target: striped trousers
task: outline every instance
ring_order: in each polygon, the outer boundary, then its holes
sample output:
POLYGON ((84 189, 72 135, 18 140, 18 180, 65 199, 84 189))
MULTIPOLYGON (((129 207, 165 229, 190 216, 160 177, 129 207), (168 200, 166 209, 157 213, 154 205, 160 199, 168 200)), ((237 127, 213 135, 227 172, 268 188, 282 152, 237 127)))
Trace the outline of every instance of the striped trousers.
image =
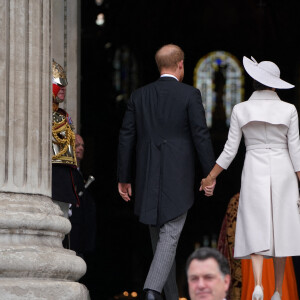
POLYGON ((150 289, 161 293, 163 289, 167 300, 179 300, 176 278, 176 267, 175 258, 177 246, 187 215, 186 213, 166 223, 160 227, 150 226, 149 225, 151 241, 154 255, 144 286, 144 290, 150 289))

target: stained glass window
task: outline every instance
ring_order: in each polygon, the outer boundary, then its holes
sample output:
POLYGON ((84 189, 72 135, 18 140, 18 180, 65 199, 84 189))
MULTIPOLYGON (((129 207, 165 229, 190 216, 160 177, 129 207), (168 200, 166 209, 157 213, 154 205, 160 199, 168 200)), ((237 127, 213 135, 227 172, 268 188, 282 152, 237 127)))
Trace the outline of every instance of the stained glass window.
POLYGON ((212 128, 213 122, 213 114, 217 104, 217 101, 222 101, 225 112, 227 126, 229 126, 232 109, 234 105, 242 101, 243 101, 244 93, 243 85, 244 81, 243 70, 241 64, 238 59, 229 53, 224 51, 215 51, 207 54, 199 60, 194 70, 194 86, 200 90, 202 95, 203 104, 206 111, 207 126, 212 128), (217 79, 219 83, 217 88, 217 79))
POLYGON ((132 91, 136 89, 138 85, 138 76, 137 65, 136 60, 133 54, 127 46, 122 46, 116 50, 113 61, 114 75, 113 79, 113 83, 115 90, 117 94, 117 101, 126 100, 128 99, 132 91))

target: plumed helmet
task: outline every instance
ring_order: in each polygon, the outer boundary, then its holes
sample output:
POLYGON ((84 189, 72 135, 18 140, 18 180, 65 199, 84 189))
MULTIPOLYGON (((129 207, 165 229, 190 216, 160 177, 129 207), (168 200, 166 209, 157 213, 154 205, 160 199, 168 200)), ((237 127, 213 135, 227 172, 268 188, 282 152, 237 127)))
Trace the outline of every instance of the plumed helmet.
POLYGON ((53 60, 52 65, 52 83, 55 84, 65 87, 68 84, 65 70, 59 64, 53 60))
POLYGON ((64 101, 64 99, 60 99, 57 95, 61 88, 67 86, 68 82, 67 83, 66 73, 64 69, 58 63, 53 60, 52 65, 52 87, 53 101, 56 103, 60 103, 64 101))

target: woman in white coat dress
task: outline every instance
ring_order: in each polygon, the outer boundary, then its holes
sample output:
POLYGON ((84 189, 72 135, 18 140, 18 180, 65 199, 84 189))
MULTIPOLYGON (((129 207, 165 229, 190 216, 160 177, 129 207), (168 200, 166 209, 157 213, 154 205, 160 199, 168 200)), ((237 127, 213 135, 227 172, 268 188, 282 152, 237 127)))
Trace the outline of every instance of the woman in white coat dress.
POLYGON ((243 62, 246 71, 254 80, 254 92, 248 100, 234 106, 232 113, 228 139, 223 150, 210 174, 202 181, 200 190, 204 190, 207 195, 212 195, 216 178, 223 169, 227 169, 237 153, 242 135, 244 136, 246 152, 242 176, 240 196, 236 229, 234 254, 236 258, 252 258, 255 287, 252 297, 253 300, 263 300, 263 290, 261 285, 263 261, 264 256, 273 257, 275 278, 275 292, 270 300, 281 300, 282 286, 286 257, 300 255, 300 219, 297 206, 299 196, 298 181, 300 177, 300 146, 297 109, 293 105, 280 100, 274 89, 288 89, 294 86, 280 79, 280 71, 276 64, 269 61, 257 62, 244 57, 243 62))

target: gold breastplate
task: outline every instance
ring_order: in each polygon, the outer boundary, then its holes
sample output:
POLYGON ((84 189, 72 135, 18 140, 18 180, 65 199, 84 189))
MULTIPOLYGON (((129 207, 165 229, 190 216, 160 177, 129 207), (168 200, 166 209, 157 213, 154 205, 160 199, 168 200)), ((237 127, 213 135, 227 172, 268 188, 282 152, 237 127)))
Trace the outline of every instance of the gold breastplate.
POLYGON ((66 112, 62 110, 58 110, 53 112, 52 119, 52 148, 53 154, 52 159, 52 163, 68 164, 69 165, 77 166, 75 151, 75 134, 73 130, 73 126, 69 120, 68 116, 66 112))

